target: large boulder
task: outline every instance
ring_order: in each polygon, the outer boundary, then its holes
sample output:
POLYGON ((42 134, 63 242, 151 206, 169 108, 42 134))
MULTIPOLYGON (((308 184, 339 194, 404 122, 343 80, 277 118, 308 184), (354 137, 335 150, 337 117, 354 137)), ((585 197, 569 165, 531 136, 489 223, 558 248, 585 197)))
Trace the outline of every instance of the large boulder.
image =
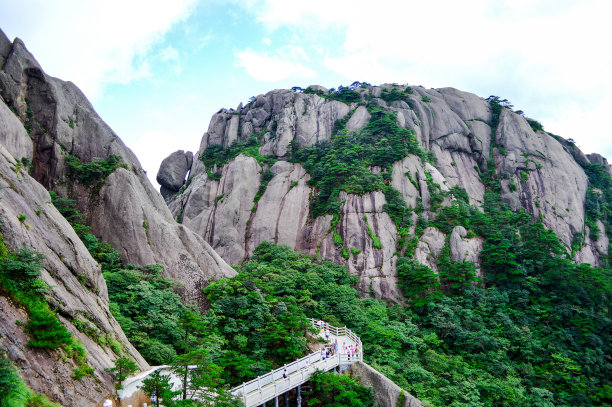
POLYGON ((175 193, 184 185, 186 177, 193 163, 193 153, 188 151, 178 150, 164 159, 161 164, 156 177, 157 182, 164 188, 162 191, 169 191, 175 193))

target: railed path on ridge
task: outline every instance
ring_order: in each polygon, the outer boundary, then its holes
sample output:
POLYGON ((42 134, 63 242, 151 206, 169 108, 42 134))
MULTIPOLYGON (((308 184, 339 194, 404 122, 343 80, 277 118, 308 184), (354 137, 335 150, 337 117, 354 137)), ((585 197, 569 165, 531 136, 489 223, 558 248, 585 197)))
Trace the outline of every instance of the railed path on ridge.
MULTIPOLYGON (((328 349, 337 339, 338 345, 338 351, 333 357, 323 358, 320 351, 314 352, 304 357, 283 366, 273 371, 234 388, 229 391, 241 399, 246 407, 258 406, 277 397, 282 395, 288 391, 307 382, 314 371, 319 370, 328 371, 338 366, 363 360, 363 348, 360 338, 349 329, 345 327, 335 327, 325 323, 325 327, 329 327, 330 335, 329 344, 324 345, 328 349), (359 352, 357 356, 350 357, 344 350, 344 345, 358 345, 359 352), (283 373, 286 368, 288 377, 283 379, 283 373)), ((310 318, 311 323, 318 329, 317 321, 310 318)), ((319 336, 325 338, 324 334, 319 331, 319 336)))
MULTIPOLYGON (((329 348, 337 339, 338 345, 338 351, 333 357, 323 358, 319 350, 234 388, 229 391, 243 401, 246 407, 259 406, 282 395, 288 391, 307 382, 315 370, 329 371, 341 365, 346 365, 363 360, 363 347, 360 338, 349 329, 345 327, 337 327, 324 323, 329 328, 330 336, 329 343, 325 344, 325 348, 329 348), (344 347, 345 343, 347 346, 358 345, 358 354, 351 357, 346 353, 344 347), (286 368, 288 377, 283 379, 283 373, 286 368)), ((154 367, 147 371, 126 379, 122 384, 124 388, 118 392, 121 399, 131 397, 143 384, 143 380, 149 377, 149 375, 158 370, 170 376, 174 391, 181 388, 181 380, 170 370, 170 366, 164 365, 154 367)), ((309 318, 314 327, 318 329, 317 319, 309 318)), ((325 339, 324 334, 319 331, 318 336, 325 339)))

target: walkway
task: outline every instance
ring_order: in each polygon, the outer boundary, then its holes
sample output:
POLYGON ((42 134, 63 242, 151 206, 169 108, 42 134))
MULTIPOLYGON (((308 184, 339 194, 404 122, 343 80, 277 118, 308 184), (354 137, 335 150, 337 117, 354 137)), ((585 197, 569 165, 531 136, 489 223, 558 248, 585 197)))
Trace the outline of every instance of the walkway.
MULTIPOLYGON (((325 324, 329 328, 330 334, 329 342, 324 345, 328 349, 337 339, 339 352, 332 357, 323 359, 320 351, 315 352, 241 385, 230 390, 230 392, 242 400, 246 407, 257 406, 274 399, 295 388, 307 382, 315 370, 329 371, 341 365, 348 365, 354 362, 363 360, 363 348, 360 338, 349 329, 345 327, 340 328, 325 324), (359 353, 349 359, 349 355, 344 350, 343 344, 350 345, 358 345, 359 353), (288 378, 283 378, 283 370, 287 368, 288 378)), ((143 384, 143 380, 158 369, 161 373, 169 375, 173 390, 181 389, 182 381, 170 369, 170 365, 152 367, 152 369, 126 379, 122 384, 124 389, 117 391, 121 399, 131 397, 143 384)), ((318 329, 317 320, 310 318, 310 322, 318 329)), ((320 338, 325 339, 324 333, 319 332, 320 338)), ((301 400, 298 391, 298 402, 301 400)))
MULTIPOLYGON (((346 365, 363 359, 363 349, 361 341, 351 330, 345 327, 339 328, 326 324, 329 328, 330 334, 329 344, 324 345, 328 348, 337 338, 339 352, 331 358, 322 359, 320 350, 307 356, 290 363, 278 369, 232 389, 230 392, 240 398, 247 407, 262 405, 266 402, 277 398, 290 390, 307 382, 313 372, 317 370, 328 371, 342 365, 346 365), (344 351, 343 344, 350 345, 358 345, 359 349, 358 356, 354 356, 349 359, 349 355, 344 351), (288 378, 283 378, 283 370, 287 368, 288 378)), ((317 328, 317 321, 310 318, 311 323, 317 328)), ((319 333, 320 337, 325 338, 323 333, 319 333)), ((298 391, 298 404, 300 396, 298 391)))

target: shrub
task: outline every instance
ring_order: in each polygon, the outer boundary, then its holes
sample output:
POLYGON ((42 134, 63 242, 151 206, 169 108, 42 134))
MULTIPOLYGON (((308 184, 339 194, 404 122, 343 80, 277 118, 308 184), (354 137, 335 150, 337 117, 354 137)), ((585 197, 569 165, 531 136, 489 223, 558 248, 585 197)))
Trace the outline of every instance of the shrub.
POLYGON ((421 264, 417 261, 406 257, 401 257, 397 263, 398 286, 406 297, 411 298, 421 295, 430 290, 437 288, 440 284, 436 275, 429 267, 421 264))
POLYGON ((72 372, 74 373, 70 376, 74 379, 75 379, 79 380, 88 375, 93 375, 94 371, 94 369, 90 366, 86 364, 84 365, 79 366, 72 372))
POLYGON ((68 155, 64 158, 68 168, 67 172, 68 176, 77 180, 86 185, 100 187, 104 182, 106 178, 118 168, 123 168, 128 169, 128 167, 123 161, 121 157, 112 153, 105 159, 97 158, 88 163, 83 164, 77 156, 68 155))
POLYGON ((539 121, 528 118, 526 118, 526 120, 534 132, 540 131, 544 131, 544 129, 542 125, 539 121))
POLYGON ((52 349, 56 349, 64 345, 71 343, 72 337, 66 328, 60 322, 55 314, 48 307, 46 303, 34 305, 29 311, 29 318, 26 329, 30 336, 30 340, 27 346, 52 349))

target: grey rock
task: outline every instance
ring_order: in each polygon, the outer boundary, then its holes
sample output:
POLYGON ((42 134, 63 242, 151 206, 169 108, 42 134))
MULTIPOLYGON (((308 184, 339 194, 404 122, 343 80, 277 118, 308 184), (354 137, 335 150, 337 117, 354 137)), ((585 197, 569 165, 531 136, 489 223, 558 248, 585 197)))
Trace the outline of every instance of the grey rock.
POLYGON ((451 233, 449 240, 450 257, 452 261, 463 262, 469 262, 474 264, 476 269, 476 275, 481 278, 483 277, 480 262, 480 254, 483 247, 484 239, 480 237, 476 237, 468 238, 466 229, 461 226, 456 226, 451 233))
POLYGON ((175 213, 183 207, 183 224, 195 231, 206 239, 216 251, 220 255, 229 263, 236 264, 242 260, 248 252, 246 245, 247 222, 251 219, 253 199, 259 188, 261 168, 255 159, 240 154, 237 158, 223 168, 220 181, 209 181, 204 177, 194 178, 183 196, 179 197, 171 206, 175 213))
POLYGON ((478 162, 483 168, 487 168, 488 162, 490 156, 491 128, 489 124, 479 121, 473 120, 475 121, 468 121, 467 125, 470 130, 470 142, 472 153, 478 161, 478 162))
POLYGON ((482 206, 484 199, 485 188, 476 169, 478 166, 472 155, 459 151, 455 151, 447 149, 443 149, 434 144, 431 149, 435 154, 437 158, 437 167, 449 186, 458 186, 465 189, 470 199, 470 204, 478 207, 482 206))
POLYGON ((427 227, 424 231, 417 244, 414 255, 414 259, 433 270, 434 272, 438 273, 438 268, 437 261, 442 250, 446 243, 446 235, 434 227, 427 227))
POLYGON ((184 184, 186 177, 193 163, 193 152, 186 152, 182 150, 178 150, 167 157, 161 163, 156 179, 159 184, 168 190, 177 192, 184 184))
POLYGON ((0 101, 0 142, 8 151, 11 155, 19 160, 22 158, 27 158, 31 163, 33 156, 33 144, 31 139, 27 133, 20 120, 13 113, 4 102, 0 101))
POLYGON ((595 153, 590 153, 592 154, 587 154, 588 160, 589 158, 590 163, 602 165, 602 166, 607 167, 608 165, 606 158, 605 158, 599 154, 595 153))
POLYGON ((508 174, 512 179, 502 183, 502 198, 515 210, 522 207, 535 216, 541 216, 544 223, 548 228, 552 229, 567 247, 571 246, 574 235, 582 233, 584 226, 584 201, 588 183, 586 174, 557 140, 543 132, 534 132, 523 117, 503 108, 500 118, 497 141, 505 151, 505 155, 496 149, 495 158, 496 169, 499 174, 508 174), (517 186, 515 192, 509 189, 510 180, 517 186), (527 175, 527 180, 522 183, 521 179, 527 175))
POLYGON ((300 164, 293 164, 283 161, 279 161, 270 169, 276 176, 269 182, 265 192, 258 203, 257 211, 253 217, 249 231, 248 247, 250 252, 260 244, 265 241, 284 244, 294 248, 298 246, 298 242, 302 237, 308 221, 309 209, 309 197, 312 189, 305 184, 310 178, 300 164))
POLYGON ((5 62, 7 57, 10 52, 12 47, 12 43, 11 42, 2 30, 0 28, 0 66, 4 65, 4 61, 5 62))
MULTIPOLYGON (((330 252, 321 252, 325 257, 337 263, 345 263, 352 275, 358 276, 359 280, 358 288, 365 293, 374 292, 376 298, 385 298, 395 301, 402 297, 397 286, 397 279, 395 271, 397 229, 389 216, 383 209, 386 202, 383 192, 377 191, 362 196, 350 195, 344 192, 340 193, 339 200, 345 202, 341 207, 340 221, 338 225, 338 234, 342 237, 344 244, 350 254, 349 260, 344 260, 340 254, 340 249, 334 247, 330 252), (373 236, 379 238, 381 249, 374 248, 374 240, 370 236, 370 229, 373 236), (351 249, 362 250, 357 254, 350 253, 351 249)), ((332 238, 331 232, 328 238, 332 238)))
POLYGON ((380 407, 423 407, 422 403, 406 391, 402 390, 399 386, 382 374, 364 362, 359 361, 352 364, 349 372, 352 377, 356 377, 360 384, 367 387, 372 387, 375 404, 380 407), (403 393, 404 397, 400 404, 400 393, 403 393))
POLYGON ((357 131, 361 129, 366 126, 369 121, 371 116, 366 107, 364 106, 359 106, 354 112, 351 117, 347 122, 346 127, 348 131, 357 131))
POLYGON ((462 120, 466 121, 474 119, 481 120, 485 122, 490 122, 491 118, 491 111, 488 102, 482 98, 471 93, 460 91, 454 88, 448 87, 438 89, 439 93, 449 106, 451 110, 455 112, 462 120))
POLYGON ((325 93, 328 93, 329 91, 329 89, 320 85, 309 85, 308 87, 312 89, 314 91, 321 91, 325 93))

